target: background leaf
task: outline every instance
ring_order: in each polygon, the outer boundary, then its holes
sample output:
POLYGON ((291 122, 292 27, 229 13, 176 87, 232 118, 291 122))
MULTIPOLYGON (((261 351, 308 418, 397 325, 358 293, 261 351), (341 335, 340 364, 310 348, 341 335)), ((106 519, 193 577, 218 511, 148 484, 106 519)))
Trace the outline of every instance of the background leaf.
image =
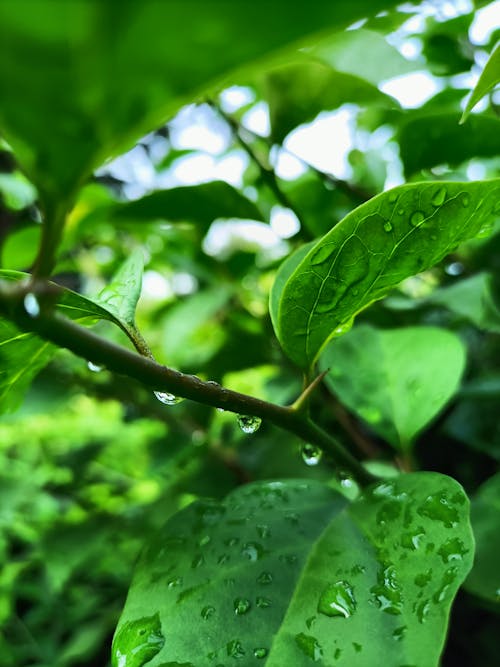
POLYGON ((350 213, 312 248, 289 278, 282 291, 275 330, 282 347, 292 360, 301 367, 308 367, 314 362, 321 349, 338 328, 344 326, 362 309, 385 294, 404 279, 434 265, 461 242, 490 230, 499 211, 500 179, 467 183, 444 182, 412 184, 398 187, 375 197, 350 213))
POLYGON ((464 585, 468 591, 500 606, 500 576, 498 566, 498 555, 500 548, 499 520, 500 514, 500 474, 496 474, 486 481, 472 498, 471 507, 471 519, 476 546, 476 553, 474 565, 464 585))
POLYGON ((140 199, 134 201, 101 207, 88 216, 88 221, 84 218, 80 224, 84 227, 86 223, 102 219, 113 224, 155 222, 159 221, 174 222, 191 222, 207 228, 216 218, 235 218, 263 220, 263 216, 256 205, 227 183, 222 181, 215 181, 192 186, 184 186, 154 192, 140 199))
POLYGON ((331 341, 320 355, 320 370, 331 369, 325 379, 326 384, 350 410, 367 422, 376 433, 397 448, 407 449, 411 446, 417 434, 428 425, 455 393, 459 387, 466 360, 464 346, 456 335, 448 331, 424 326, 390 330, 379 330, 366 325, 361 325, 342 337, 331 341))
POLYGON ((75 189, 89 172, 111 155, 120 153, 142 135, 161 124, 186 100, 195 98, 231 70, 315 31, 331 26, 344 26, 373 11, 395 5, 393 1, 352 3, 346 0, 332 4, 319 3, 311 7, 279 0, 271 4, 260 1, 249 4, 188 1, 163 3, 150 0, 122 3, 119 12, 115 5, 94 0, 61 4, 58 0, 27 0, 20 6, 16 0, 5 0, 0 7, 0 86, 3 92, 0 108, 0 125, 5 137, 11 144, 21 165, 38 188, 42 199, 71 201, 75 189), (259 24, 261 29, 249 31, 246 26, 259 24))
POLYGON ((402 125, 398 137, 401 157, 407 177, 421 170, 444 164, 455 166, 473 157, 496 157, 500 152, 500 122, 497 118, 488 116, 474 115, 465 126, 457 125, 457 113, 444 112, 425 115, 411 119, 402 125))

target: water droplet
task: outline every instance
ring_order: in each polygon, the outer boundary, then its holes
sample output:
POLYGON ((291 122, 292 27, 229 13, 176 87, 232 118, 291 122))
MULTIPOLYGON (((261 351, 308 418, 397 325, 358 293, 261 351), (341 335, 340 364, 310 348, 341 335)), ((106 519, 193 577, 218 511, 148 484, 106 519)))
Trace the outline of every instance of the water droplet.
POLYGON ((198 554, 198 555, 194 557, 192 561, 191 566, 192 569, 196 569, 202 566, 205 562, 204 556, 202 554, 198 554))
POLYGON ((270 537, 271 535, 271 531, 268 525, 264 524, 260 524, 255 527, 260 538, 264 539, 270 537))
POLYGON ((391 232, 393 228, 393 226, 391 222, 390 221, 386 221, 383 226, 384 231, 389 232, 391 232))
POLYGON ((23 303, 24 308, 26 312, 31 318, 35 318, 39 316, 40 312, 40 306, 37 297, 32 293, 27 293, 24 298, 23 303))
POLYGON ((284 563, 288 565, 294 565, 297 561, 297 556, 293 554, 283 554, 279 556, 279 560, 284 563))
POLYGON ((372 490, 372 495, 376 497, 390 497, 394 495, 395 491, 395 487, 394 482, 383 482, 375 486, 372 490))
POLYGON ((241 430, 246 434, 252 434, 256 432, 260 427, 262 422, 261 418, 253 416, 242 415, 238 415, 237 418, 238 424, 241 430))
POLYGON ((338 337, 343 335, 347 333, 352 329, 354 321, 354 319, 352 319, 340 325, 335 328, 333 332, 333 337, 338 337))
POLYGON ((490 236, 492 232, 494 227, 493 222, 492 220, 488 220, 483 224, 476 235, 477 238, 486 238, 490 236))
POLYGON ((460 200, 463 206, 464 207, 468 207, 470 203, 470 195, 467 193, 462 193, 460 196, 460 200))
POLYGON ((104 366, 96 364, 91 361, 90 360, 87 364, 88 369, 93 372, 97 372, 95 373, 102 371, 103 367, 104 366))
POLYGON ((448 275, 452 276, 456 276, 461 275, 464 271, 464 265, 460 262, 452 262, 445 267, 445 271, 448 275))
POLYGON ((228 657, 236 658, 238 659, 244 657, 245 651, 240 641, 238 640, 233 640, 228 642, 226 646, 226 650, 228 657))
POLYGON ((438 207, 442 205, 446 199, 447 191, 445 187, 441 187, 436 190, 431 199, 431 203, 435 206, 438 207))
POLYGON ((402 611, 402 597, 400 587, 397 581, 395 569, 393 565, 383 565, 377 575, 377 585, 372 587, 370 591, 374 596, 377 606, 386 613, 394 615, 399 615, 402 611))
POLYGON ((316 249, 313 253, 310 260, 310 264, 315 265, 321 264, 330 259, 333 253, 335 248, 330 244, 320 246, 317 250, 316 249))
POLYGON ((295 636, 295 641, 300 650, 307 656, 312 659, 316 662, 320 660, 323 655, 323 651, 316 638, 305 634, 301 633, 295 636))
POLYGON ((141 667, 152 659, 158 654, 165 644, 165 639, 161 631, 161 623, 158 613, 153 616, 143 618, 125 623, 120 626, 113 641, 112 653, 115 661, 118 667, 141 667))
POLYGON ((435 603, 439 603, 443 602, 447 595, 451 585, 453 584, 456 579, 457 573, 457 568, 453 567, 449 567, 446 571, 443 576, 440 587, 433 596, 433 600, 435 603))
POLYGON ((359 406, 357 409, 359 416, 368 423, 373 424, 377 424, 381 422, 383 418, 383 416, 380 410, 374 406, 367 405, 365 406, 359 406))
POLYGON ((458 524, 458 511, 450 502, 444 493, 439 494, 429 495, 421 506, 417 509, 417 513, 435 520, 441 521, 445 526, 450 528, 458 524))
POLYGON ((262 596, 258 596, 256 599, 256 603, 257 607, 262 608, 267 608, 271 606, 272 605, 272 601, 268 598, 262 596))
POLYGON ((259 648, 254 648, 253 650, 253 654, 255 658, 260 659, 265 658, 268 654, 268 649, 261 647, 259 648))
POLYGON ((424 623, 428 614, 430 610, 430 602, 428 601, 421 601, 416 607, 416 614, 418 619, 420 623, 424 623))
POLYGON ((243 598, 236 598, 233 603, 234 611, 236 615, 243 615, 247 613, 251 607, 251 603, 249 599, 243 598))
POLYGON ((172 406, 177 404, 183 400, 181 397, 178 397, 170 393, 166 392, 154 391, 154 394, 158 401, 166 405, 172 406))
POLYGON ((421 211, 416 211, 411 214, 410 219, 410 223, 413 227, 417 227, 423 223, 425 219, 425 214, 421 211))
POLYGON ((341 616, 345 618, 351 617, 356 608, 356 602, 352 587, 346 581, 339 581, 334 584, 328 585, 322 592, 318 602, 318 612, 328 616, 341 616))
POLYGON ((222 555, 218 557, 217 562, 218 565, 222 565, 227 562, 228 562, 230 558, 228 554, 222 554, 222 555))
POLYGON ((307 466, 313 466, 317 465, 320 461, 322 457, 322 450, 318 447, 314 445, 306 443, 302 446, 301 453, 302 458, 307 466))
POLYGON ((458 538, 453 538, 445 541, 438 550, 437 552, 441 557, 444 563, 450 562, 454 560, 462 560, 463 556, 468 553, 468 549, 466 549, 464 543, 458 538))
POLYGON ((251 561, 255 562, 261 558, 267 553, 263 547, 259 543, 253 542, 248 542, 243 545, 241 550, 241 554, 247 557, 251 561))
POLYGON ((389 193, 388 197, 388 201, 390 204, 394 204, 397 201, 398 197, 398 192, 394 191, 390 192, 389 193))
POLYGON ((267 572, 262 572, 257 578, 257 583, 267 585, 272 583, 273 579, 273 577, 271 573, 267 572))
POLYGON ((352 644, 354 649, 356 653, 360 653, 362 650, 362 645, 358 643, 354 642, 352 644))
POLYGON ((417 550, 421 545, 422 541, 425 537, 425 530, 420 526, 417 530, 418 532, 403 533, 401 536, 401 547, 412 550, 417 550))
POLYGON ((316 620, 316 616, 312 616, 307 619, 306 620, 306 625, 309 630, 310 630, 313 625, 315 624, 316 620))
POLYGON ((211 541, 211 537, 208 535, 203 535, 205 536, 201 537, 197 544, 201 547, 206 546, 211 541))
POLYGON ((423 588, 431 581, 433 572, 432 569, 428 569, 427 571, 418 575, 414 578, 414 582, 418 587, 423 588))
POLYGON ((407 626, 400 626, 394 630, 392 634, 393 638, 397 641, 401 641, 406 633, 407 629, 407 626))
POLYGON ((167 581, 167 587, 170 588, 174 588, 179 586, 182 585, 183 581, 182 577, 176 577, 167 581))
POLYGON ((215 607, 211 606, 205 606, 201 611, 201 616, 203 620, 207 620, 212 617, 215 613, 215 607))

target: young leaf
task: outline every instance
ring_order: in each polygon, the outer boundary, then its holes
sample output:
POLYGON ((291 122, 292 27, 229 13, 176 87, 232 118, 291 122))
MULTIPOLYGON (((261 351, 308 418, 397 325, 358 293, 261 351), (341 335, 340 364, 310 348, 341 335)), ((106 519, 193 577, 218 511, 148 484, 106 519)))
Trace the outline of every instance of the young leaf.
POLYGON ((418 183, 401 186, 380 194, 351 212, 313 247, 295 269, 282 288, 275 318, 275 331, 284 350, 295 363, 304 368, 311 366, 328 340, 360 311, 374 301, 381 298, 404 279, 433 266, 462 242, 477 235, 487 234, 499 214, 500 178, 494 180, 463 183, 454 182, 418 183))
POLYGON ((367 325, 357 327, 342 338, 331 340, 320 356, 320 369, 331 369, 325 379, 328 386, 348 408, 368 423, 375 432, 397 448, 406 449, 410 447, 417 434, 428 425, 458 389, 465 364, 465 349, 459 338, 451 332, 431 327, 411 327, 393 330, 378 330, 367 325))
POLYGON ((498 555, 500 551, 500 535, 499 528, 500 506, 500 472, 486 481, 479 489, 473 498, 471 504, 471 521, 476 544, 476 555, 474 565, 464 585, 468 591, 485 599, 500 605, 500 574, 498 566, 498 555))
POLYGON ((110 283, 101 291, 96 300, 99 305, 101 305, 118 320, 129 327, 135 327, 135 312, 138 301, 140 297, 142 286, 142 277, 144 265, 143 251, 139 248, 134 250, 124 263, 120 267, 113 277, 110 283))
POLYGON ((487 94, 494 89, 497 84, 500 83, 500 44, 498 44, 491 55, 479 79, 468 100, 460 121, 461 124, 466 121, 475 105, 487 94))
POLYGON ((467 499, 459 485, 451 479, 435 473, 416 473, 374 486, 349 507, 343 498, 317 481, 258 482, 238 488, 222 502, 198 501, 171 518, 140 559, 114 639, 112 653, 113 666, 143 664, 133 658, 149 648, 152 664, 187 663, 201 665, 236 659, 249 664, 257 659, 269 667, 305 666, 315 660, 330 665, 372 667, 382 654, 388 667, 398 667, 402 664, 437 665, 444 641, 449 611, 454 595, 472 564, 473 544, 469 523, 467 499))

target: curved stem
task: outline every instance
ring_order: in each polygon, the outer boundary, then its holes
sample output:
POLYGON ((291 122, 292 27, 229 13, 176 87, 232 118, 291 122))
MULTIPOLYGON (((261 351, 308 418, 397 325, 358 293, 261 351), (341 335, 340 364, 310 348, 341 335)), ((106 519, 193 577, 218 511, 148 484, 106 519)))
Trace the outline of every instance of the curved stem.
POLYGON ((114 343, 97 335, 90 330, 63 316, 52 307, 40 303, 40 312, 31 317, 24 308, 24 298, 30 286, 21 287, 0 284, 0 313, 10 319, 23 331, 32 332, 57 345, 68 349, 79 356, 105 366, 111 371, 128 376, 157 391, 165 391, 207 405, 242 414, 260 417, 309 442, 317 445, 330 454, 336 464, 353 475, 362 486, 374 481, 373 476, 332 436, 324 431, 294 407, 281 406, 244 394, 227 389, 214 382, 204 382, 195 376, 185 374, 159 364, 153 360, 114 343))

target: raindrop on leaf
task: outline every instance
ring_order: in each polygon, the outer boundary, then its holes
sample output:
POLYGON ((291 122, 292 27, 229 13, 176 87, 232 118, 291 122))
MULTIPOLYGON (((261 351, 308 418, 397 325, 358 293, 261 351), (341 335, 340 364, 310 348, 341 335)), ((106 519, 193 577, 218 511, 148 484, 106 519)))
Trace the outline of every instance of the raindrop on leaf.
POLYGON ((447 193, 446 188, 444 187, 439 187, 433 195, 431 199, 431 203, 435 206, 438 207, 442 205, 445 201, 447 193))
POLYGON ((95 373, 102 371, 103 367, 103 366, 96 364, 91 361, 90 360, 87 364, 88 369, 93 372, 97 372, 95 373))
POLYGON ((356 606, 356 602, 352 588, 349 583, 343 581, 339 581, 334 584, 327 586, 322 592, 318 602, 318 611, 323 614, 329 616, 340 616, 346 618, 350 617, 355 612, 356 606))
POLYGON ((417 227, 423 223, 425 219, 425 214, 421 211, 416 211, 411 214, 410 219, 410 223, 413 227, 417 227))
POLYGON ((233 605, 234 611, 236 615, 241 615, 246 614, 250 610, 251 606, 250 600, 243 598, 235 598, 233 605))

